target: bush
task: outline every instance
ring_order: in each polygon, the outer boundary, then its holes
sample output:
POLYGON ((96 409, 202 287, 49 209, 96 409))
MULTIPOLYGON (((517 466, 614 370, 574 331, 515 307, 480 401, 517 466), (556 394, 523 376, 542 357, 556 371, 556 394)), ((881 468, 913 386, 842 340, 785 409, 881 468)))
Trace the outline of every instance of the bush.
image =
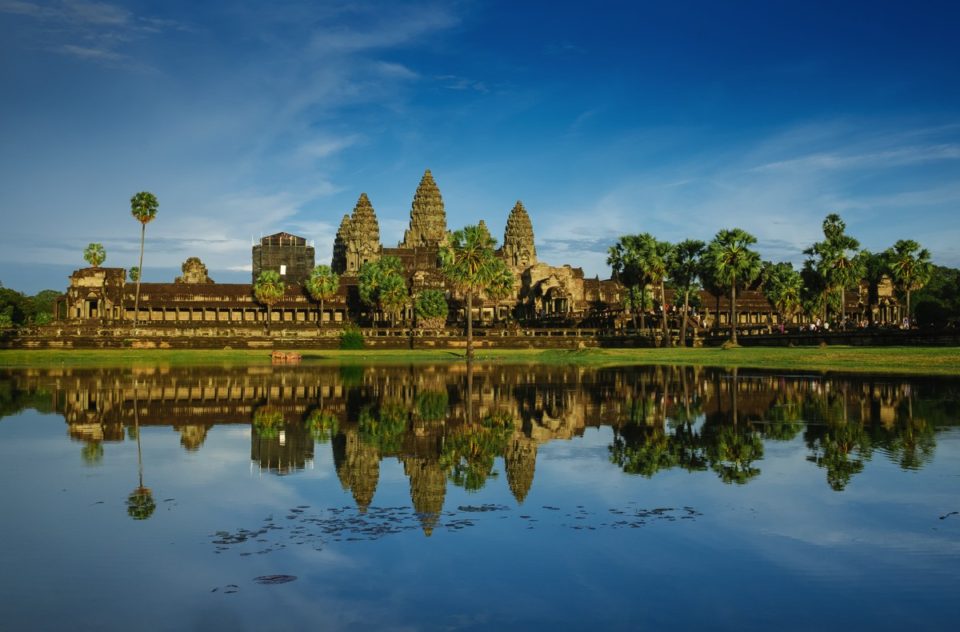
POLYGON ((345 350, 353 350, 362 349, 364 346, 364 338, 359 329, 350 327, 342 332, 340 338, 340 349, 345 350))
POLYGON ((439 290, 425 290, 418 294, 416 299, 413 304, 413 309, 416 314, 418 319, 444 323, 447 321, 447 316, 450 312, 450 308, 447 304, 447 297, 439 290))

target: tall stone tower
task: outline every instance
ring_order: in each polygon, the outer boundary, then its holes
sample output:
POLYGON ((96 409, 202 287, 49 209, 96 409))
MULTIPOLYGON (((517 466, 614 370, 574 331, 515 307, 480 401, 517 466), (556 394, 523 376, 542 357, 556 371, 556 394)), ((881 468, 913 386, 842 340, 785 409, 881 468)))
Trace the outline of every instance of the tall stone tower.
POLYGON ((381 250, 379 224, 374 210, 366 193, 361 193, 351 216, 344 216, 334 242, 333 269, 339 274, 345 274, 352 275, 357 274, 363 263, 377 261, 380 257, 381 250))
POLYGON ((446 243, 447 239, 446 217, 442 197, 429 169, 426 169, 415 194, 412 204, 409 229, 405 231, 404 239, 399 247, 410 248, 427 246, 435 247, 446 243))
POLYGON ((506 225, 503 244, 501 252, 508 266, 516 270, 521 270, 535 264, 537 260, 532 223, 528 214, 521 201, 517 201, 509 215, 506 225))

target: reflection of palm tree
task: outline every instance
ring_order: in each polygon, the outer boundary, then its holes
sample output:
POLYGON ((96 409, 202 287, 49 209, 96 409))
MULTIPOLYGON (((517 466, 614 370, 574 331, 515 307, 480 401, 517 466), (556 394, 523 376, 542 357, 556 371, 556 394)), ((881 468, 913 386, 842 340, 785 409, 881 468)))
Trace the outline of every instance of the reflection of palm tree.
POLYGON ((139 408, 137 394, 137 385, 134 381, 134 411, 135 429, 137 444, 138 468, 138 487, 127 497, 127 511, 129 516, 135 520, 144 520, 150 518, 156 509, 156 504, 153 499, 151 490, 143 485, 143 467, 139 423, 139 408))
POLYGON ((713 437, 707 448, 711 468, 726 483, 744 484, 760 474, 760 469, 752 466, 753 461, 763 459, 763 443, 758 433, 748 429, 741 429, 736 427, 724 426, 713 437))
POLYGON ((863 426, 859 422, 842 422, 832 422, 823 436, 807 443, 814 452, 806 459, 827 470, 827 481, 833 491, 843 491, 854 475, 863 470, 865 461, 870 459, 871 445, 863 426))
POLYGON ((101 441, 87 441, 81 450, 81 454, 84 464, 88 466, 93 466, 100 465, 103 459, 104 451, 101 441))

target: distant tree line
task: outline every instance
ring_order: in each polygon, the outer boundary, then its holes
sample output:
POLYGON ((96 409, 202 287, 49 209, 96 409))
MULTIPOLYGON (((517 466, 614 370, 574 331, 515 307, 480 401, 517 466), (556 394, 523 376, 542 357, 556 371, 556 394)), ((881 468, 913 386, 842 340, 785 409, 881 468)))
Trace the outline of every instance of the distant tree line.
MULTIPOLYGON (((753 247, 757 241, 754 236, 739 228, 720 230, 710 243, 688 240, 675 244, 659 240, 649 233, 622 236, 609 250, 607 260, 615 277, 625 288, 623 306, 642 330, 646 327, 645 318, 649 313, 659 314, 664 344, 669 344, 666 288, 676 291, 674 301, 681 315, 680 342, 684 344, 690 311, 700 289, 730 297, 731 342, 737 343, 737 293, 748 289, 761 291, 774 307, 782 322, 789 322, 798 315, 846 326, 851 315, 846 312, 847 292, 858 290, 863 279, 875 286, 886 277, 891 280, 912 324, 946 324, 960 315, 957 281, 960 271, 932 265, 929 251, 913 240, 899 240, 890 249, 877 253, 860 248, 859 241, 847 233, 845 223, 838 214, 830 214, 822 221, 823 238, 803 251, 807 258, 801 270, 796 270, 791 263, 763 261, 753 247)), ((866 318, 873 319, 871 308, 866 318)))

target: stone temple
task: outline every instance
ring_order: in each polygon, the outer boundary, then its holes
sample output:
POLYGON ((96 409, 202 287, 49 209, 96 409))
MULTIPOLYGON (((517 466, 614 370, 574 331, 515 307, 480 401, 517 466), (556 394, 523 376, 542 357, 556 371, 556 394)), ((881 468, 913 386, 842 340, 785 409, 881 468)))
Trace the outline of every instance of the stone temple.
MULTIPOLYGON (((276 270, 287 285, 285 295, 270 311, 270 319, 287 327, 322 322, 383 326, 387 320, 359 301, 358 276, 363 265, 391 255, 404 265, 410 297, 427 288, 445 290, 450 304, 450 323, 462 323, 465 319, 463 300, 447 284, 439 268, 439 252, 450 236, 443 196, 431 172, 426 169, 412 199, 408 226, 400 243, 393 247, 383 245, 376 211, 367 193, 361 193, 351 213, 343 215, 332 249, 331 267, 342 278, 337 296, 324 302, 322 314, 303 287, 316 263, 314 249, 304 237, 281 232, 263 238, 252 249, 251 267, 253 280, 264 270, 276 270)), ((126 270, 119 268, 83 268, 73 273, 67 292, 59 300, 55 316, 60 323, 123 327, 125 323, 187 326, 198 335, 241 335, 235 326, 264 324, 268 311, 254 299, 251 284, 215 284, 200 259, 191 257, 174 283, 141 283, 140 314, 134 314, 135 284, 126 280, 126 270)), ((534 225, 523 203, 518 200, 507 216, 502 242, 497 252, 514 276, 514 294, 505 298, 475 297, 472 319, 482 322, 509 322, 526 326, 551 326, 607 329, 626 322, 629 316, 622 307, 624 288, 614 279, 585 278, 583 269, 564 265, 554 266, 539 260, 535 242, 534 225)), ((759 290, 749 289, 738 293, 738 320, 744 327, 778 322, 777 312, 759 290)), ((701 290, 699 300, 706 325, 728 323, 729 299, 701 290)), ((897 319, 900 309, 890 287, 868 302, 880 323, 897 319)), ((867 305, 866 291, 847 293, 849 314, 867 305)), ((402 316, 411 323, 412 309, 408 306, 402 316)))

